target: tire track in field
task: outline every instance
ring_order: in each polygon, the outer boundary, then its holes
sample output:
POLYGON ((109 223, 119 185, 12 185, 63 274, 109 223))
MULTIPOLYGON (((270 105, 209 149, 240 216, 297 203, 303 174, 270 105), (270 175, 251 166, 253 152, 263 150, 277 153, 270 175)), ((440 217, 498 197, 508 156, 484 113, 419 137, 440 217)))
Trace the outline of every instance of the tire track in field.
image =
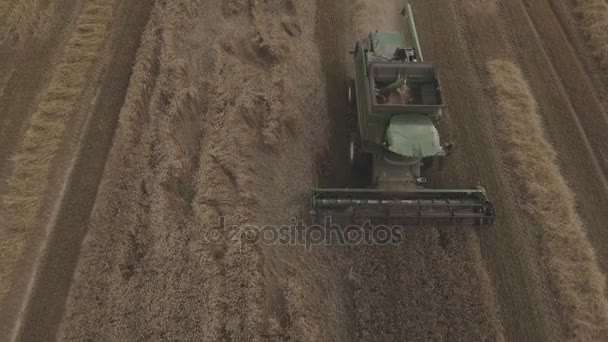
MULTIPOLYGON (((102 303, 119 298, 119 302, 138 312, 148 312, 144 308, 147 302, 139 298, 133 299, 119 292, 113 282, 113 273, 117 272, 120 278, 127 281, 134 277, 144 263, 143 259, 147 251, 146 244, 152 237, 148 229, 150 224, 151 184, 152 175, 148 168, 156 163, 152 146, 153 135, 151 115, 154 99, 158 99, 162 30, 157 27, 158 17, 153 11, 141 40, 125 100, 119 116, 119 122, 95 205, 89 224, 88 230, 79 259, 77 269, 67 303, 67 311, 60 330, 60 335, 66 340, 99 339, 108 339, 105 334, 121 329, 120 325, 98 332, 96 328, 111 320, 121 316, 122 307, 113 307, 111 313, 103 309, 102 303), (94 304, 89 304, 86 290, 94 291, 94 304), (93 273, 88 273, 87 265, 95 265, 93 273), (108 252, 111 246, 116 246, 117 251, 108 252), (101 232, 95 228, 99 225, 103 225, 101 232), (96 311, 88 310, 96 304, 96 311), (82 300, 85 304, 79 305, 82 300)), ((127 326, 124 319, 119 322, 127 326)))
POLYGON ((608 73, 602 69, 601 63, 590 46, 588 39, 584 36, 588 34, 583 27, 584 23, 572 1, 548 0, 548 4, 565 35, 569 43, 579 59, 583 64, 588 78, 592 80, 593 86, 601 101, 604 109, 604 113, 608 112, 608 73))
POLYGON ((499 115, 497 119, 501 122, 506 134, 500 136, 508 147, 507 156, 511 162, 514 171, 519 177, 520 191, 527 201, 524 205, 528 212, 533 214, 543 238, 539 245, 539 249, 549 272, 548 277, 555 285, 564 320, 562 326, 568 339, 574 339, 584 341, 606 339, 608 331, 608 302, 604 296, 606 288, 605 279, 599 268, 591 245, 575 209, 574 199, 555 162, 556 153, 546 139, 537 110, 538 106, 519 68, 512 63, 500 60, 495 60, 488 63, 488 70, 492 83, 491 89, 494 95, 499 115))
POLYGON ((42 94, 23 138, 19 143, 12 160, 13 168, 0 199, 0 215, 5 218, 0 227, 0 234, 4 237, 0 241, 0 253, 6 262, 0 264, 0 294, 3 298, 10 287, 10 281, 30 239, 38 234, 44 236, 44 229, 39 228, 37 219, 44 204, 45 199, 52 186, 52 178, 62 166, 55 163, 61 155, 62 145, 68 136, 69 128, 84 116, 81 111, 84 107, 81 102, 82 97, 92 84, 100 70, 100 63, 113 13, 114 1, 100 1, 87 3, 77 20, 74 33, 68 38, 64 51, 55 67, 48 86, 42 94))
POLYGON ((448 183, 458 186, 478 183, 484 186, 495 205, 498 217, 496 225, 491 229, 477 230, 484 262, 496 293, 500 315, 507 340, 540 340, 549 338, 558 332, 549 328, 556 315, 542 305, 546 292, 550 293, 542 283, 541 265, 536 260, 535 239, 534 232, 526 228, 532 223, 518 204, 520 200, 514 190, 512 175, 508 164, 504 158, 504 149, 494 132, 501 130, 494 121, 494 109, 491 99, 485 91, 486 79, 483 63, 484 59, 507 56, 511 50, 505 40, 506 30, 497 16, 496 1, 462 1, 450 4, 440 1, 419 1, 414 3, 414 8, 422 44, 427 60, 435 62, 438 66, 448 110, 442 121, 440 129, 446 131, 457 147, 451 156, 445 176, 455 178, 460 181, 448 183), (443 25, 434 25, 439 20, 443 25))
POLYGON ((69 35, 80 8, 79 0, 65 0, 56 5, 54 15, 48 22, 46 35, 31 37, 17 46, 8 41, 0 44, 0 107, 3 115, 0 119, 0 193, 5 187, 5 183, 11 168, 10 156, 14 151, 21 136, 26 128, 28 121, 36 107, 41 95, 48 83, 56 64, 64 50, 65 40, 69 35))
MULTIPOLYGON (((9 156, 18 148, 23 133, 27 128, 28 121, 46 87, 56 65, 64 50, 65 38, 69 36, 79 9, 79 2, 75 0, 67 0, 54 5, 56 17, 48 18, 49 22, 47 34, 43 36, 34 36, 14 47, 11 41, 0 42, 0 74, 2 78, 0 86, 0 106, 2 113, 0 120, 0 194, 6 194, 6 180, 10 175, 12 164, 9 156)), ((0 305, 5 309, 0 311, 0 336, 4 332, 10 330, 21 302, 33 268, 34 260, 41 243, 42 235, 29 241, 26 253, 30 257, 24 257, 22 261, 11 260, 10 263, 16 262, 20 271, 10 280, 12 287, 0 305)), ((64 151, 68 154, 74 151, 64 151)), ((51 206, 51 202, 44 205, 51 206)))
MULTIPOLYGON (((565 66, 556 67, 549 53, 544 47, 537 31, 522 2, 505 4, 503 8, 511 26, 517 28, 512 31, 512 44, 517 52, 524 71, 538 102, 548 136, 558 153, 558 162, 566 180, 576 195, 578 208, 587 229, 592 236, 604 241, 605 223, 608 219, 608 213, 605 209, 608 205, 608 193, 606 186, 606 178, 597 160, 602 157, 593 152, 592 142, 600 147, 606 146, 598 136, 592 136, 593 142, 588 139, 585 132, 586 126, 602 126, 603 117, 599 117, 592 121, 583 121, 579 119, 577 111, 561 81, 560 76, 565 66)), ((598 248, 601 263, 606 270, 607 256, 603 248, 598 248)), ((584 98, 584 93, 578 96, 584 98)))
MULTIPOLYGON (((78 34, 91 38, 91 28, 111 22, 120 23, 112 27, 106 36, 114 37, 106 48, 98 48, 87 52, 87 57, 75 60, 80 62, 101 63, 96 58, 106 57, 107 64, 102 73, 94 107, 85 127, 77 154, 64 189, 58 211, 52 222, 53 226, 42 252, 40 264, 36 270, 31 289, 24 308, 23 316, 19 317, 18 330, 13 331, 18 339, 33 340, 42 340, 55 336, 65 308, 66 299, 79 253, 80 246, 96 195, 98 186, 112 139, 118 111, 122 104, 141 30, 147 19, 146 11, 150 4, 133 1, 115 7, 113 2, 103 4, 91 3, 84 7, 77 29, 78 34), (98 16, 104 14, 104 9, 106 15, 100 23, 98 16), (92 60, 91 53, 99 56, 92 60), (115 15, 116 10, 123 14, 115 15)), ((107 40, 103 39, 97 42, 105 47, 107 40)), ((74 60, 74 56, 65 56, 66 60, 74 60)), ((84 48, 91 45, 78 45, 84 48)))
POLYGON ((539 45, 543 47, 548 60, 550 60, 557 77, 561 82, 563 90, 569 101, 572 111, 575 116, 574 120, 584 140, 589 151, 589 155, 593 162, 605 192, 608 192, 608 181, 606 177, 608 173, 608 144, 604 144, 605 140, 605 133, 608 129, 608 115, 602 106, 592 81, 588 76, 575 50, 567 38, 560 24, 546 0, 539 1, 521 0, 529 21, 539 45))
MULTIPOLYGON (((595 190, 604 194, 602 201, 608 207, 608 181, 606 177, 608 173, 608 144, 605 143, 608 130, 608 116, 598 96, 593 80, 589 77, 574 48, 566 36, 550 5, 545 1, 536 1, 522 0, 532 28, 537 32, 539 44, 543 47, 547 57, 550 61, 557 78, 561 81, 564 93, 571 107, 574 122, 585 145, 589 158, 594 166, 593 176, 587 176, 596 179, 602 186, 595 190)), ((600 255, 600 260, 604 271, 608 270, 608 250, 602 248, 608 241, 608 235, 606 231, 601 225, 593 224, 586 227, 596 248, 596 252, 600 255)), ((592 220, 604 222, 608 221, 608 213, 604 210, 595 213, 592 217, 586 215, 582 219, 586 221, 592 220)), ((601 202, 594 205, 601 206, 601 202)), ((579 196, 579 200, 585 198, 579 196)))
MULTIPOLYGON (((531 23, 519 24, 510 23, 514 15, 519 20, 525 20, 525 15, 509 13, 513 8, 524 9, 520 4, 506 3, 495 3, 492 7, 492 2, 468 2, 461 4, 460 9, 473 9, 467 14, 465 10, 462 15, 469 27, 468 36, 472 38, 469 44, 477 44, 472 46, 475 53, 471 60, 483 62, 493 58, 508 59, 514 59, 511 53, 502 55, 495 53, 501 49, 505 51, 513 51, 516 56, 524 52, 528 53, 527 58, 521 62, 525 64, 537 59, 547 58, 529 68, 535 72, 538 68, 548 67, 552 72, 545 72, 539 75, 535 73, 530 78, 551 77, 558 81, 548 82, 537 86, 532 90, 537 91, 551 92, 553 86, 557 85, 556 93, 552 96, 553 101, 564 101, 568 104, 568 98, 563 90, 559 88, 561 84, 557 75, 542 48, 541 41, 536 34, 531 23), (524 42, 531 42, 537 44, 524 48, 510 48, 513 30, 505 30, 505 28, 516 28, 515 32, 522 33, 522 38, 516 39, 514 45, 524 42), (484 19, 479 18, 488 15, 493 18, 490 25, 483 28, 484 19), (496 28, 502 28, 506 35, 495 32, 496 28), (527 37, 537 37, 534 39, 525 39, 523 32, 527 32, 527 37)), ((533 234, 527 233, 531 237, 525 239, 523 244, 518 244, 518 247, 530 243, 532 249, 523 260, 530 264, 538 264, 531 268, 532 273, 528 272, 529 276, 525 283, 534 284, 542 284, 542 286, 532 286, 533 292, 537 292, 535 306, 537 310, 550 310, 541 316, 544 323, 546 333, 555 336, 570 336, 568 329, 570 322, 563 321, 560 314, 567 303, 555 300, 557 292, 565 290, 562 285, 557 286, 556 278, 561 279, 560 273, 554 274, 552 269, 548 275, 542 259, 544 254, 534 250, 536 246, 542 246, 542 242, 546 235, 534 228, 535 224, 527 224, 527 229, 533 234), (537 289, 541 289, 540 294, 537 289)), ((559 115, 569 108, 567 104, 559 110, 547 113, 551 115, 559 115)), ((539 99, 546 105, 547 95, 539 99)), ((518 226, 514 226, 515 231, 522 229, 518 226)), ((478 73, 482 76, 486 73, 482 70, 478 73)))

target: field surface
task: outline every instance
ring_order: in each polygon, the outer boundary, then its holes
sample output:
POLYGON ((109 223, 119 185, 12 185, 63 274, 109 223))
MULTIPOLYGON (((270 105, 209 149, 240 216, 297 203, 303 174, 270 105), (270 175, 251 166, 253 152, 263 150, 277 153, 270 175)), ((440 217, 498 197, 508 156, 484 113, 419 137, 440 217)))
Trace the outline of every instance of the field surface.
POLYGON ((446 105, 440 128, 443 138, 456 146, 443 170, 433 169, 427 175, 433 187, 460 188, 484 185, 497 210, 497 224, 489 228, 424 228, 408 231, 398 246, 292 246, 259 242, 246 235, 230 235, 235 227, 293 224, 292 218, 308 220, 311 187, 346 187, 352 177, 347 156, 350 119, 345 99, 345 85, 353 70, 349 50, 371 30, 405 30, 405 20, 400 16, 401 0, 174 0, 170 1, 136 0, 0 0, 0 340, 37 340, 369 341, 486 340, 519 341, 608 340, 608 294, 605 277, 608 267, 608 121, 608 5, 598 0, 411 0, 426 61, 436 64, 446 105))

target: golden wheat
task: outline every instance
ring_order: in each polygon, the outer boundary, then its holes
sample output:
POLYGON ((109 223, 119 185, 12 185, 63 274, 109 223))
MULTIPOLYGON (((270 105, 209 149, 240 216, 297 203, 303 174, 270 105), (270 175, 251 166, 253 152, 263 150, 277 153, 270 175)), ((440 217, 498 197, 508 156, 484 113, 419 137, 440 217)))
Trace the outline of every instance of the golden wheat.
MULTIPOLYGON (((81 305, 90 307, 91 291, 106 291, 102 288, 91 288, 88 284, 99 280, 98 266, 107 257, 116 258, 116 272, 100 281, 112 280, 116 284, 114 293, 102 298, 105 305, 114 306, 112 301, 120 297, 120 304, 132 306, 133 298, 147 295, 142 291, 132 292, 133 285, 145 289, 150 286, 149 293, 155 295, 147 308, 163 307, 163 313, 157 320, 174 319, 175 315, 170 308, 182 300, 165 291, 155 293, 162 283, 168 288, 179 287, 180 267, 192 269, 191 282, 179 297, 188 293, 206 293, 209 298, 187 311, 185 322, 205 322, 205 330, 196 334, 203 339, 216 340, 223 335, 253 335, 260 325, 257 320, 261 317, 251 294, 259 297, 260 286, 249 280, 259 262, 259 257, 236 246, 214 246, 196 245, 202 228, 217 223, 214 203, 219 203, 219 210, 233 209, 240 223, 251 218, 252 212, 244 207, 251 198, 251 185, 247 175, 250 171, 242 152, 255 147, 233 143, 243 131, 235 122, 240 113, 228 107, 225 111, 214 109, 216 121, 209 117, 201 102, 208 95, 198 86, 211 76, 214 86, 242 92, 240 85, 242 73, 236 71, 229 83, 211 67, 217 57, 202 59, 199 55, 189 56, 192 48, 186 38, 194 23, 207 26, 210 21, 194 20, 193 13, 200 6, 188 0, 155 6, 155 15, 144 37, 124 107, 120 114, 120 122, 107 168, 106 181, 100 189, 99 203, 89 231, 89 241, 76 276, 73 292, 88 294, 72 296, 81 305), (210 126, 207 130, 205 151, 201 157, 201 172, 197 170, 203 121, 210 126), (116 238, 116 244, 90 255, 103 241, 109 229, 116 238), (139 267, 165 270, 163 276, 150 282, 151 273, 138 273, 139 267), (196 254, 190 255, 190 248, 175 248, 175 243, 182 244, 184 238, 193 239, 191 246, 196 246, 196 254), (133 256, 139 247, 150 250, 144 261, 133 256), (214 259, 213 249, 223 250, 224 262, 214 259), (238 298, 238 305, 224 305, 226 298, 238 298), (136 244, 130 245, 126 236, 135 236, 136 244), (122 210, 115 215, 109 215, 118 204, 122 210), (241 191, 234 189, 230 176, 234 178, 241 191), (130 277, 129 284, 121 285, 124 277, 130 277), (225 129, 218 126, 226 119, 225 129), (108 248, 115 249, 117 253, 108 253, 108 248), (193 195, 197 199, 189 205, 193 195), (248 284, 245 290, 239 284, 248 284)), ((80 316, 78 304, 68 308, 68 325, 64 330, 65 336, 78 336, 105 324, 103 307, 86 317, 80 316), (90 316, 101 317, 93 326, 88 325, 90 316)), ((131 314, 120 321, 128 324, 147 318, 131 314)), ((221 95, 213 107, 228 103, 229 95, 221 95)), ((171 321, 162 330, 177 328, 171 321)))
POLYGON ((87 3, 77 21, 75 31, 68 39, 65 49, 54 71, 48 87, 45 91, 38 106, 31 119, 30 124, 12 160, 13 171, 7 182, 7 190, 0 200, 0 214, 3 224, 0 228, 0 257, 3 261, 0 265, 0 298, 4 297, 10 286, 10 279, 16 265, 20 260, 29 237, 38 229, 36 219, 50 185, 49 181, 54 159, 64 138, 66 128, 72 117, 83 114, 78 111, 83 92, 90 79, 90 71, 98 63, 112 17, 114 1, 99 0, 87 3))
POLYGON ((38 28, 37 21, 42 19, 41 14, 43 12, 40 0, 19 0, 12 9, 6 8, 9 13, 7 13, 4 21, 0 27, 0 37, 2 41, 11 40, 19 42, 23 42, 28 37, 34 33, 38 28))
POLYGON ((524 190, 525 202, 524 207, 537 221, 543 236, 542 252, 549 271, 552 275, 557 287, 568 325, 574 339, 585 341, 608 339, 608 303, 605 297, 605 278, 598 265, 592 246, 586 236, 585 230, 576 212, 574 196, 560 173, 556 160, 556 153, 545 137, 536 102, 519 68, 509 62, 497 60, 488 63, 487 67, 493 84, 492 89, 498 105, 500 127, 505 130, 503 138, 507 146, 507 156, 524 190))
MULTIPOLYGON (((139 186, 143 179, 150 177, 146 158, 148 149, 142 148, 150 138, 146 131, 152 95, 156 90, 157 75, 159 67, 159 52, 161 42, 158 25, 158 4, 151 14, 150 19, 142 36, 123 106, 120 111, 114 140, 109 154, 105 172, 99 190, 96 207, 92 214, 89 230, 74 278, 74 283, 67 306, 65 322, 58 334, 60 340, 82 340, 83 331, 92 330, 91 323, 96 327, 103 326, 105 316, 103 310, 95 310, 83 316, 79 315, 79 309, 73 304, 84 298, 86 307, 91 307, 86 299, 91 297, 89 292, 99 273, 99 264, 116 264, 119 274, 129 274, 133 272, 130 268, 131 259, 138 257, 138 250, 131 247, 116 248, 115 251, 105 254, 100 251, 108 252, 109 247, 99 242, 110 236, 115 244, 121 247, 130 244, 139 245, 143 244, 141 236, 136 235, 138 222, 143 215, 137 211, 143 203, 148 203, 146 188, 139 186), (115 212, 116 207, 123 209, 115 212)), ((94 294, 99 302, 106 301, 112 294, 108 291, 94 294)), ((127 297, 121 297, 119 302, 134 303, 127 297)), ((105 275, 101 281, 105 284, 112 280, 105 275)))
POLYGON ((583 28, 588 38, 594 54, 603 68, 608 70, 608 3, 604 0, 576 0, 576 11, 581 15, 583 28))
POLYGON ((7 20, 5 20, 8 15, 8 13, 11 1, 9 0, 0 0, 0 19, 4 19, 0 24, 0 31, 1 33, 4 27, 5 27, 6 21, 7 20))

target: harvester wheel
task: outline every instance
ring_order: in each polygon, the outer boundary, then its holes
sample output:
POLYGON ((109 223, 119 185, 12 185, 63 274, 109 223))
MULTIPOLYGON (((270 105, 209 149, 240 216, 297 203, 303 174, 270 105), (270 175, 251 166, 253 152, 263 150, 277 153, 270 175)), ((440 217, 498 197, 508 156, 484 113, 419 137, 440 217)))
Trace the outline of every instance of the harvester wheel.
POLYGON ((371 156, 367 153, 362 152, 360 135, 354 132, 350 134, 349 149, 349 160, 352 167, 356 169, 365 168, 369 166, 371 156))
POLYGON ((351 133, 349 140, 349 160, 352 167, 354 167, 359 163, 357 162, 361 159, 360 153, 361 155, 360 148, 360 139, 358 135, 359 134, 351 133))
POLYGON ((423 161, 422 171, 428 170, 429 169, 433 167, 435 161, 435 157, 425 157, 427 158, 423 158, 422 163, 423 161))
POLYGON ((371 184, 372 174, 371 176, 372 168, 372 155, 361 151, 361 147, 359 135, 356 133, 352 133, 350 137, 349 148, 349 157, 351 168, 351 181, 354 187, 366 187, 371 184))
POLYGON ((355 109, 356 105, 356 101, 355 94, 356 90, 354 81, 353 79, 349 79, 347 83, 347 101, 348 105, 351 109, 355 109))

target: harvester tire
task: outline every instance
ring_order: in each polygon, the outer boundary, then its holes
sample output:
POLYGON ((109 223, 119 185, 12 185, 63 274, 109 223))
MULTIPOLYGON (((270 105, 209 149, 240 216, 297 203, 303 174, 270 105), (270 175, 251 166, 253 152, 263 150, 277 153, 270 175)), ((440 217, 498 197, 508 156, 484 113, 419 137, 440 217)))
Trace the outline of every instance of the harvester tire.
POLYGON ((353 79, 349 79, 347 83, 347 103, 349 107, 350 108, 354 110, 356 107, 356 92, 355 83, 353 79))
POLYGON ((352 133, 349 138, 349 160, 351 167, 355 167, 357 163, 360 158, 360 140, 357 134, 352 133))
POLYGON ((435 160, 435 157, 425 157, 427 158, 423 158, 422 163, 423 161, 422 171, 424 171, 432 168, 434 164, 435 160))
POLYGON ((371 176, 372 168, 372 155, 361 151, 360 139, 358 133, 352 133, 350 137, 349 148, 349 157, 351 169, 351 183, 357 187, 366 187, 371 184, 372 174, 371 176))
POLYGON ((371 156, 367 153, 362 152, 361 144, 361 140, 359 134, 355 133, 351 133, 350 137, 349 146, 349 159, 351 166, 355 169, 360 169, 369 167, 371 156))

